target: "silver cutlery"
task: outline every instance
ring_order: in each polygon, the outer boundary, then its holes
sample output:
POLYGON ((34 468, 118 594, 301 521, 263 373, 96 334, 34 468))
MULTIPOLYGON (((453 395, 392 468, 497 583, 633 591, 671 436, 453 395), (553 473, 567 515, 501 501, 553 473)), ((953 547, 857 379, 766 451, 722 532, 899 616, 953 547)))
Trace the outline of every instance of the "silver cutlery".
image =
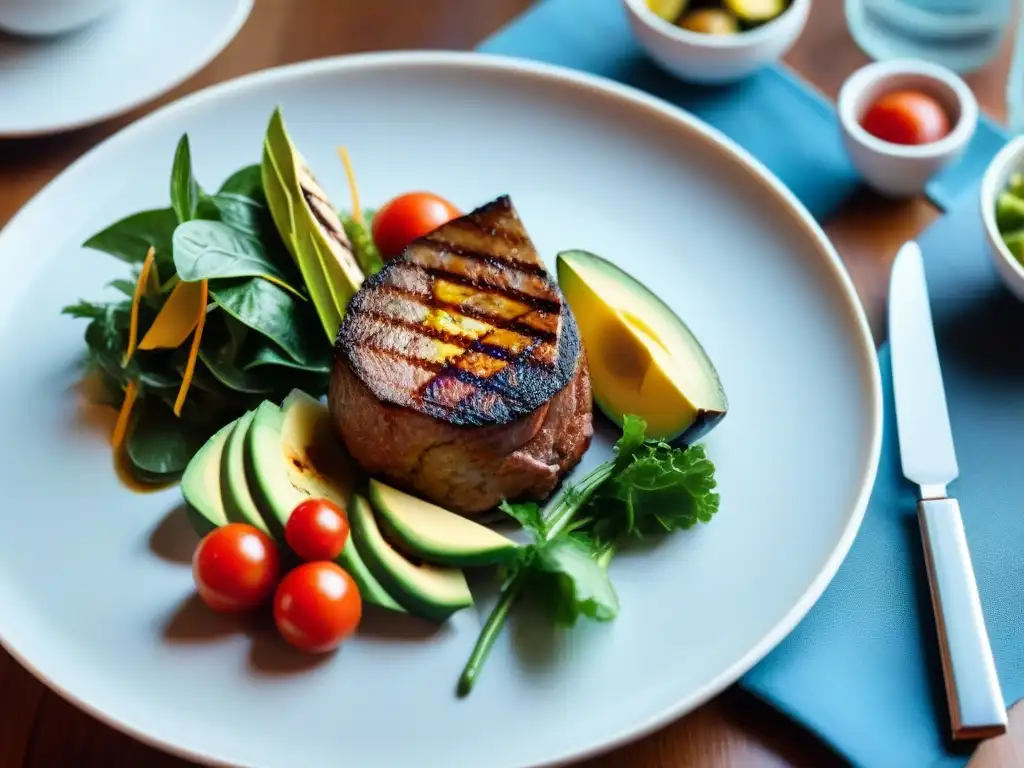
POLYGON ((918 513, 939 640, 953 738, 959 740, 985 738, 1006 732, 1007 716, 984 619, 958 502, 947 494, 947 485, 959 476, 933 327, 921 251, 917 243, 907 242, 898 253, 891 276, 889 306, 889 334, 899 442, 903 474, 919 487, 918 513))

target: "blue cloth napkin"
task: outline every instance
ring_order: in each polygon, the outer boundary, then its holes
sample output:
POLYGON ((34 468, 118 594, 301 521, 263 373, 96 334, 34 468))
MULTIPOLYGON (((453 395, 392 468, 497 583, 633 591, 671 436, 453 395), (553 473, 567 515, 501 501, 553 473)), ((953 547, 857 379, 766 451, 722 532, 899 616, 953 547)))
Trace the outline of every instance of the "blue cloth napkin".
MULTIPOLYGON (((528 58, 592 73, 641 89, 678 106, 704 120, 747 149, 787 185, 817 219, 822 220, 837 210, 861 183, 842 146, 838 118, 831 104, 782 64, 771 66, 736 84, 712 87, 686 84, 657 67, 632 36, 621 0, 544 0, 477 47, 483 52, 528 58)), ((947 209, 960 192, 975 180, 1005 139, 1000 130, 984 117, 962 159, 931 180, 926 193, 940 208, 947 209)))
MULTIPOLYGON (((791 635, 740 683, 814 730, 856 765, 898 767, 963 765, 970 752, 946 742, 947 714, 912 489, 902 479, 894 423, 888 355, 883 347, 880 357, 886 396, 885 433, 880 470, 865 522, 846 561, 819 602, 791 635)), ((1024 473, 1018 469, 1018 456, 1024 454, 1024 308, 1002 288, 989 263, 976 200, 978 178, 1007 137, 993 124, 983 119, 963 159, 930 182, 928 196, 949 212, 921 237, 962 478, 950 487, 960 502, 1005 697, 1009 703, 1024 695, 1024 473)), ((524 57, 594 73, 645 90, 702 118, 752 152, 791 189, 817 219, 828 218, 857 188, 860 182, 841 146, 837 117, 831 105, 783 66, 773 66, 738 84, 713 88, 682 84, 655 67, 632 38, 620 0, 546 0, 480 46, 486 52, 524 57)))
MULTIPOLYGON (((817 731, 855 764, 869 766, 960 766, 970 753, 947 742, 948 721, 936 638, 916 516, 914 489, 901 476, 888 352, 884 347, 880 355, 885 397, 885 431, 878 477, 864 523, 849 555, 821 599, 791 635, 742 681, 743 685, 817 731)), ((949 492, 959 500, 1004 697, 1009 705, 1024 695, 1024 470, 1024 306, 1005 289, 991 266, 973 187, 962 196, 961 202, 920 237, 960 473, 949 492)))

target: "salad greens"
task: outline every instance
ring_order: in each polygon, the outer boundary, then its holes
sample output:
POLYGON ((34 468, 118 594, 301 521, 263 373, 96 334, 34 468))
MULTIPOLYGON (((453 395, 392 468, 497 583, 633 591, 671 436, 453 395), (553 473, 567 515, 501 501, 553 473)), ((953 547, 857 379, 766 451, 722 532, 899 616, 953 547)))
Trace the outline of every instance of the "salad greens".
POLYGON ((545 515, 535 503, 503 504, 502 509, 533 534, 533 543, 521 548, 512 562, 504 567, 502 592, 457 683, 459 695, 468 695, 515 602, 527 591, 545 599, 555 620, 571 627, 581 616, 599 621, 610 621, 618 615, 619 603, 607 569, 616 551, 632 542, 710 521, 720 506, 713 466, 701 445, 683 448, 645 439, 646 422, 635 416, 626 414, 613 459, 597 467, 574 485, 566 488, 550 504, 545 515))
MULTIPOLYGON (((63 309, 65 314, 88 321, 85 332, 90 399, 124 410, 124 432, 115 432, 115 443, 122 443, 132 478, 151 485, 176 481, 197 449, 218 429, 268 398, 280 400, 297 387, 316 397, 326 392, 330 372, 331 338, 319 331, 318 317, 301 274, 271 216, 259 164, 248 165, 229 175, 215 192, 206 192, 194 173, 189 137, 184 135, 176 147, 171 170, 168 208, 141 211, 119 220, 86 240, 84 247, 104 252, 126 263, 129 274, 108 284, 115 296, 78 302, 63 309), (203 285, 203 291, 179 292, 169 308, 168 301, 177 286, 187 284, 203 285), (135 330, 133 334, 133 303, 137 296, 135 330), (160 326, 147 338, 159 315, 160 326)), ((375 251, 364 224, 353 221, 351 230, 369 264, 375 251)))

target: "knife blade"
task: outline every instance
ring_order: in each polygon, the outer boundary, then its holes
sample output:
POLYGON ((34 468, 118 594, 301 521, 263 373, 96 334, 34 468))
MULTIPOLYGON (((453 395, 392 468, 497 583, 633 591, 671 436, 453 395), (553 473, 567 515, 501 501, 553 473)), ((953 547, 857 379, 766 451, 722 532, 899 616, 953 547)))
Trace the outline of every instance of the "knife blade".
POLYGON ((984 738, 1006 732, 1007 716, 984 619, 958 502, 947 495, 947 487, 959 474, 930 309, 922 254, 918 245, 911 240, 899 250, 891 275, 889 305, 889 337, 901 462, 904 475, 919 487, 918 513, 943 668, 952 735, 956 740, 984 738))

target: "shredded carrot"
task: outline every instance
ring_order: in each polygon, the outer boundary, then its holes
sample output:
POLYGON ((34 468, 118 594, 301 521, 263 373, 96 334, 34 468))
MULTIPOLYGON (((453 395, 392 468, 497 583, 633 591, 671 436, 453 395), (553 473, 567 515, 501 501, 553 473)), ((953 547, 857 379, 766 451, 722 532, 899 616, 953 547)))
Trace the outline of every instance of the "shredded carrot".
POLYGON ((175 349, 183 344, 195 327, 197 314, 200 310, 205 311, 207 301, 205 288, 198 282, 178 282, 168 297, 156 318, 137 346, 141 350, 164 349, 175 349))
POLYGON ((111 440, 115 450, 121 446, 126 436, 132 409, 137 399, 138 389, 135 380, 130 380, 125 390, 124 399, 118 414, 111 440))
POLYGON ((353 167, 348 153, 345 147, 338 147, 337 151, 340 159, 344 167, 349 187, 352 200, 353 218, 360 223, 364 221, 360 203, 359 195, 353 167))
POLYGON ((126 368, 136 348, 138 333, 138 322, 139 306, 155 257, 155 248, 151 246, 143 263, 134 291, 131 307, 128 346, 121 362, 121 367, 126 368))
POLYGON ((204 280, 199 283, 201 296, 201 300, 196 318, 194 334, 188 359, 174 407, 174 415, 180 416, 193 378, 199 352, 206 317, 208 296, 208 282, 204 280))

